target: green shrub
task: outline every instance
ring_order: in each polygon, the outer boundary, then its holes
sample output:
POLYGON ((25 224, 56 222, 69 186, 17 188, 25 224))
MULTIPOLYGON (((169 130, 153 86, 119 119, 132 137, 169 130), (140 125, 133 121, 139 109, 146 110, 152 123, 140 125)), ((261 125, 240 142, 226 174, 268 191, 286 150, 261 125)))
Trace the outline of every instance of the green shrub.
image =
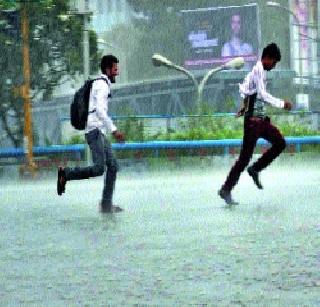
POLYGON ((65 145, 70 144, 83 144, 87 141, 85 141, 85 137, 83 133, 83 135, 79 134, 80 135, 76 134, 78 135, 74 135, 63 144, 67 144, 65 145))
MULTIPOLYGON (((148 134, 146 122, 149 119, 143 119, 135 117, 132 110, 128 108, 125 111, 127 118, 123 120, 119 120, 116 124, 119 130, 125 134, 126 142, 140 142, 156 140, 199 140, 222 139, 242 139, 243 135, 243 117, 237 118, 226 116, 213 116, 215 111, 213 106, 203 102, 200 106, 200 116, 194 116, 190 113, 190 117, 180 119, 177 124, 177 128, 159 129, 156 133, 148 134)), ((277 115, 288 115, 287 111, 271 108, 267 106, 267 112, 272 118, 272 122, 277 126, 284 136, 296 136, 319 135, 319 131, 313 130, 302 124, 295 123, 288 123, 286 119, 277 115)), ((77 144, 85 142, 84 135, 75 135, 68 140, 67 144, 77 144)), ((235 111, 235 101, 228 96, 225 103, 231 111, 235 111)), ((301 118, 306 115, 303 113, 297 115, 294 119, 301 118)), ((110 141, 114 142, 113 138, 110 137, 110 141)))

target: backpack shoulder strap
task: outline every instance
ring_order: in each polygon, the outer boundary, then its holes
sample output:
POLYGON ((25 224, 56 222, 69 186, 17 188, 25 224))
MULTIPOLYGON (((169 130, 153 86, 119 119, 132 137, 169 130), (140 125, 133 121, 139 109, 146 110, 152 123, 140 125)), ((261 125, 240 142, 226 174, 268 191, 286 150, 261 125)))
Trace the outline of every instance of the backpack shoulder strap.
POLYGON ((109 85, 107 80, 106 79, 102 77, 99 77, 94 79, 93 78, 92 82, 99 80, 103 80, 109 85))
POLYGON ((109 83, 108 82, 105 78, 101 77, 99 77, 97 78, 92 80, 93 82, 92 83, 97 80, 104 80, 107 84, 109 88, 109 93, 108 98, 111 98, 110 87, 109 83))

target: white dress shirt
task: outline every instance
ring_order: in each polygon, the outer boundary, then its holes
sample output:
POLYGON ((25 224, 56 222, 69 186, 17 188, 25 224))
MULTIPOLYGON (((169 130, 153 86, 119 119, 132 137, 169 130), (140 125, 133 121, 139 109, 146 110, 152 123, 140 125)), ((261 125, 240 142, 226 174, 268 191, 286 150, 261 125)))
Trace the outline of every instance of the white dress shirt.
POLYGON ((111 133, 117 130, 116 126, 113 123, 112 119, 108 115, 108 98, 110 95, 110 87, 111 83, 109 79, 106 74, 101 74, 100 78, 104 79, 95 80, 92 84, 89 101, 88 116, 86 128, 86 133, 93 130, 97 128, 104 134, 107 132, 111 133))
POLYGON ((239 85, 239 91, 242 98, 244 98, 249 95, 257 93, 257 100, 261 100, 261 103, 265 102, 275 107, 280 108, 284 108, 284 101, 278 98, 274 97, 266 91, 266 73, 264 69, 261 61, 258 61, 251 71, 245 78, 243 83, 239 85))

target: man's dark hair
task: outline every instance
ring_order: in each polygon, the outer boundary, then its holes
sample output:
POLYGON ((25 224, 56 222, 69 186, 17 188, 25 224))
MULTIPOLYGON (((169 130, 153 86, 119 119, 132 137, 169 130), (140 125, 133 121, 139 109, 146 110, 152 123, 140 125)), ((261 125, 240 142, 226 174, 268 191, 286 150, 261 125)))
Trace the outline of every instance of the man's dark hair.
POLYGON ((113 55, 106 55, 102 57, 100 65, 101 71, 103 73, 105 73, 106 68, 111 68, 114 62, 115 63, 119 63, 119 62, 118 58, 113 55))
POLYGON ((270 43, 264 48, 262 54, 262 58, 269 56, 269 57, 275 59, 278 63, 281 59, 281 53, 279 47, 274 43, 270 43))

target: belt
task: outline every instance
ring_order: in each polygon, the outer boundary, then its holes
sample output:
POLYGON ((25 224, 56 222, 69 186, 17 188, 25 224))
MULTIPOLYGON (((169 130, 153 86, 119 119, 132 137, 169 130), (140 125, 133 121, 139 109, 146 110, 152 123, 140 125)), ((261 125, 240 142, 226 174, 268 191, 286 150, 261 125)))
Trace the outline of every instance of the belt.
POLYGON ((251 116, 246 118, 248 119, 246 120, 261 121, 270 121, 270 118, 267 116, 251 116))
POLYGON ((258 121, 263 120, 265 120, 265 117, 263 116, 253 116, 249 117, 249 119, 258 121))

